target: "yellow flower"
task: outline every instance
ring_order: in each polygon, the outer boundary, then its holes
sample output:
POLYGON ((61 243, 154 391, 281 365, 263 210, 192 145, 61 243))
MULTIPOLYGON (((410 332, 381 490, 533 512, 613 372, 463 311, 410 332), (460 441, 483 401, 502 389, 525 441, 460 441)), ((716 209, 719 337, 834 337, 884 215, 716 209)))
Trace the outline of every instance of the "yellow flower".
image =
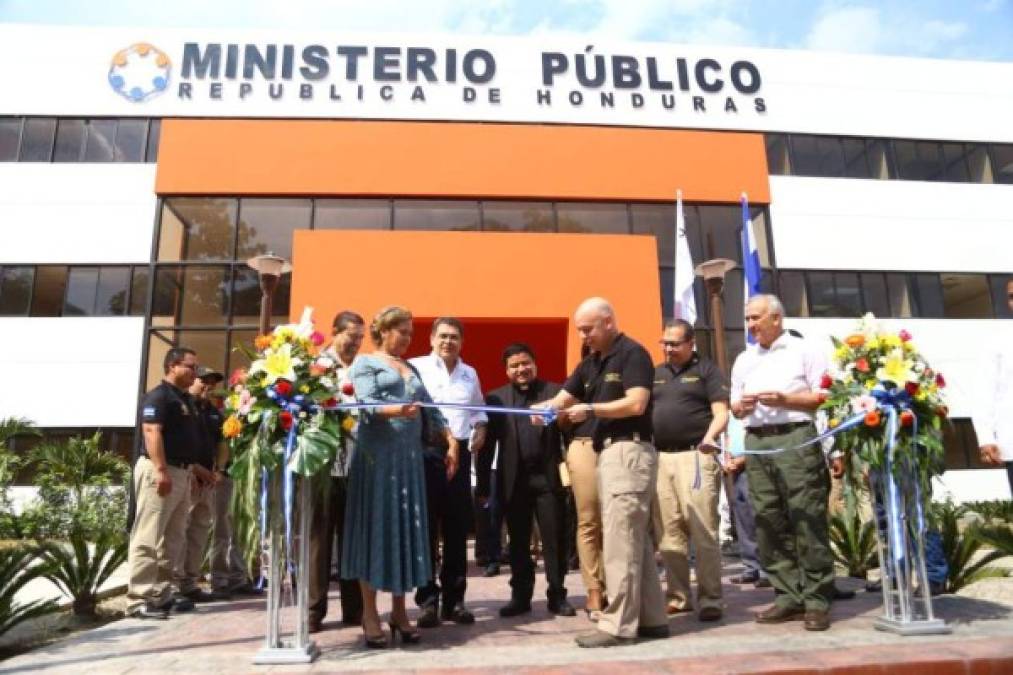
MULTIPOLYGON (((883 361, 883 365, 877 370, 876 375, 877 379, 894 383, 898 387, 903 388, 906 382, 916 379, 911 369, 912 362, 904 358, 903 351, 899 348, 890 352, 883 361)), ((898 348, 900 341, 897 337, 898 348)))
POLYGON ((867 341, 866 346, 870 351, 878 350, 880 347, 880 343, 878 337, 872 337, 867 341))
POLYGON ((876 385, 877 384, 876 380, 872 379, 869 379, 864 382, 863 386, 868 390, 872 390, 876 385))
POLYGON ((310 392, 310 388, 309 386, 304 384, 299 388, 302 393, 306 394, 310 392))
POLYGON ((292 356, 292 345, 285 344, 277 349, 268 350, 265 354, 264 358, 256 361, 250 367, 250 374, 260 372, 264 373, 263 381, 265 386, 272 384, 278 379, 285 379, 294 382, 297 378, 295 371, 295 367, 301 364, 303 360, 292 356))
POLYGON ((892 334, 882 335, 881 340, 884 346, 889 349, 894 349, 902 347, 902 342, 898 336, 892 334))
POLYGON ((850 348, 846 345, 842 345, 835 349, 834 355, 834 359, 839 362, 843 362, 847 361, 850 353, 850 348))
POLYGON ((351 433, 355 426, 356 422, 354 418, 350 414, 343 419, 341 425, 342 429, 347 433, 351 433))
POLYGON ((831 428, 835 428, 840 425, 840 420, 837 418, 831 418, 829 421, 829 427, 831 428))

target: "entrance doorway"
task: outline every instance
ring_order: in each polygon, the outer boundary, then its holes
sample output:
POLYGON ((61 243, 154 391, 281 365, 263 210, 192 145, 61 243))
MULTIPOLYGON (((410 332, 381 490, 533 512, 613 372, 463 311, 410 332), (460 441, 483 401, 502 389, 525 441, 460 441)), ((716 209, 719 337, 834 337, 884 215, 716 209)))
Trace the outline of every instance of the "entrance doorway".
MULTIPOLYGON (((476 369, 484 393, 505 384, 507 380, 501 358, 503 350, 511 343, 522 342, 528 345, 535 353, 540 379, 562 383, 567 375, 567 342, 568 320, 564 318, 479 318, 459 317, 464 327, 464 337, 462 359, 476 369)), ((430 339, 431 329, 435 317, 414 317, 414 336, 406 357, 414 357, 431 352, 430 339)))

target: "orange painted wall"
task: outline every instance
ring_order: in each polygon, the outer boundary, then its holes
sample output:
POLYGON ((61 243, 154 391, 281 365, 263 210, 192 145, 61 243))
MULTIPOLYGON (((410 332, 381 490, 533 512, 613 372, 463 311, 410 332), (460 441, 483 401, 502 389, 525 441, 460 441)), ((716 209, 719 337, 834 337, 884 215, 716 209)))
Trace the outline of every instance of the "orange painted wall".
POLYGON ((678 188, 686 201, 736 203, 744 190, 752 203, 769 203, 769 188, 763 135, 754 133, 583 126, 326 120, 265 120, 167 119, 162 122, 156 184, 158 194, 329 195, 578 200, 618 200, 673 201, 678 188))
POLYGON ((304 306, 313 306, 318 328, 325 329, 338 311, 351 308, 370 320, 383 305, 401 304, 421 318, 448 315, 479 318, 566 318, 569 322, 566 363, 569 370, 579 361, 580 340, 572 325, 572 314, 580 302, 589 296, 602 296, 613 302, 621 329, 649 349, 657 360, 661 357, 656 345, 662 321, 659 299, 658 262, 654 238, 644 236, 565 234, 368 231, 295 231, 291 304, 293 318, 299 317, 304 306))

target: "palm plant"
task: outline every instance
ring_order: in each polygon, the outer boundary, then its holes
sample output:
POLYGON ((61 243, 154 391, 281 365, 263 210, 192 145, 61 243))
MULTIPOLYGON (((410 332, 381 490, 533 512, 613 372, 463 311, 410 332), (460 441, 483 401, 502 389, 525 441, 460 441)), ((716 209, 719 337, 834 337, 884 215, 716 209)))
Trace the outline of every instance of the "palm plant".
POLYGON ((49 570, 44 564, 32 564, 37 554, 32 549, 21 547, 0 549, 0 635, 2 635, 19 623, 52 612, 56 607, 55 600, 36 600, 26 603, 21 603, 16 600, 16 594, 31 581, 46 574, 49 570))
POLYGON ((836 562, 846 568, 849 576, 864 579, 869 570, 878 567, 878 558, 875 527, 872 521, 862 521, 858 509, 853 503, 849 503, 842 513, 833 515, 830 520, 830 536, 831 548, 836 562))
POLYGON ((948 502, 932 504, 931 512, 932 518, 941 535, 944 553, 948 567, 946 590, 951 593, 982 579, 1002 577, 1007 574, 1004 570, 986 565, 1005 556, 1003 552, 996 550, 982 552, 984 542, 976 536, 974 529, 961 533, 959 520, 969 511, 966 507, 948 502))
POLYGON ((979 501, 966 503, 966 506, 972 511, 980 515, 986 522, 991 523, 998 521, 1009 523, 1013 523, 1013 500, 993 500, 989 501, 979 501))
POLYGON ((9 497, 8 490, 24 462, 23 458, 8 448, 8 443, 10 439, 18 435, 40 435, 32 421, 25 418, 0 418, 0 538, 11 536, 21 538, 23 529, 19 518, 15 513, 9 497))
POLYGON ((970 534, 975 538, 985 545, 986 545, 1001 553, 1003 557, 1008 556, 1013 556, 1013 529, 1008 525, 983 525, 973 528, 970 534))
POLYGON ((127 467, 122 459, 112 453, 101 450, 101 432, 97 432, 90 438, 74 437, 65 442, 51 443, 41 443, 33 449, 30 455, 31 460, 36 466, 40 477, 51 483, 69 487, 73 492, 76 503, 80 503, 83 499, 86 486, 115 482, 123 477, 127 467))
POLYGON ((76 616, 94 617, 96 613, 98 590, 127 559, 128 547, 125 537, 109 531, 98 536, 91 547, 84 533, 76 531, 69 536, 70 549, 60 542, 47 541, 39 545, 41 557, 49 566, 44 576, 55 584, 66 595, 73 599, 72 610, 76 616))

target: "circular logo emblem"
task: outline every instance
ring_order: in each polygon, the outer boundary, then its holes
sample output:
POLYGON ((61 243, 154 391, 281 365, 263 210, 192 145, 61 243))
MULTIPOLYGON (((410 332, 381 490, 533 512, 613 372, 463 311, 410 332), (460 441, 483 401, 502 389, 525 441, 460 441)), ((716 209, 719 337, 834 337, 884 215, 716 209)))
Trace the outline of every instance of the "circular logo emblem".
POLYGON ((109 82, 114 91, 133 102, 143 102, 161 93, 168 87, 171 67, 171 61, 165 53, 148 43, 136 43, 119 51, 113 56, 108 76, 109 82))

